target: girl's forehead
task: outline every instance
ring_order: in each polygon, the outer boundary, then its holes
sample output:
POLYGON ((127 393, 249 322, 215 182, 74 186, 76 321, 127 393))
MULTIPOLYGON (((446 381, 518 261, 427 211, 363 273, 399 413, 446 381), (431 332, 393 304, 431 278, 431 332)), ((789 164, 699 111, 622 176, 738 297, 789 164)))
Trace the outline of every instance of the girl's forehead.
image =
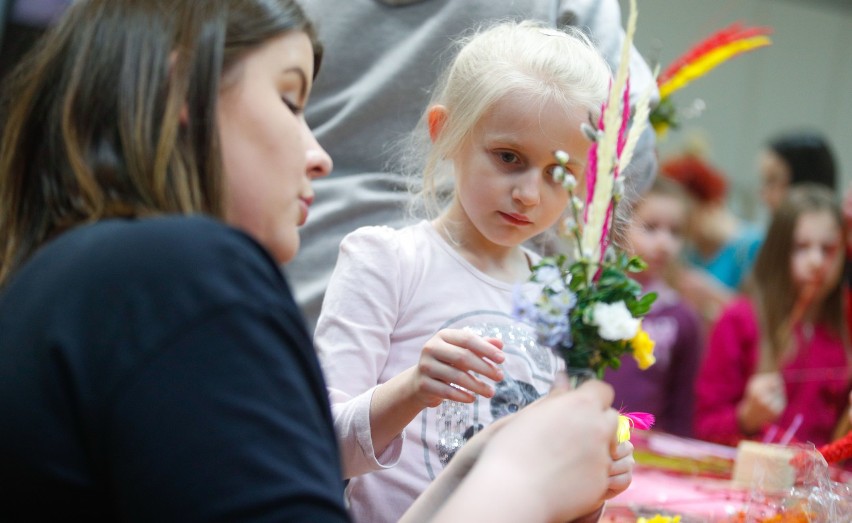
POLYGON ((680 198, 673 195, 653 192, 648 193, 638 200, 634 208, 634 213, 649 212, 660 212, 664 211, 669 214, 685 214, 686 210, 686 203, 680 198))
POLYGON ((484 136, 488 139, 522 142, 533 140, 553 149, 564 148, 564 144, 578 141, 585 145, 591 145, 580 130, 581 124, 587 120, 587 112, 581 108, 567 108, 553 100, 532 98, 522 93, 511 93, 502 97, 490 106, 480 117, 473 132, 484 136))
POLYGON ((835 237, 841 235, 841 225, 834 214, 826 209, 821 210, 814 210, 801 213, 796 220, 794 234, 795 237, 800 240, 812 238, 816 239, 818 238, 835 237))

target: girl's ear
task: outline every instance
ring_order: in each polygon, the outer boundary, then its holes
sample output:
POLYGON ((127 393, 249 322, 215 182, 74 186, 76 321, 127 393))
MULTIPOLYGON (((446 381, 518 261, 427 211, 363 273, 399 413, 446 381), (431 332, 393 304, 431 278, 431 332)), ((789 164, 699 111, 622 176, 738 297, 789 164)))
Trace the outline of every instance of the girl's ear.
POLYGON ((445 106, 441 105, 434 105, 428 109, 427 118, 430 138, 433 143, 437 140, 442 131, 447 118, 447 110, 445 106))

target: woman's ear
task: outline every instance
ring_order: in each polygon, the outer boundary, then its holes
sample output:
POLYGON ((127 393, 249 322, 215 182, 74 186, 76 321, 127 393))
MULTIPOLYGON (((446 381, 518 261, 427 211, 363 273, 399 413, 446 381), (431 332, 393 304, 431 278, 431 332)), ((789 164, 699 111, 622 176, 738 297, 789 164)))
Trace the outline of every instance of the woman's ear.
POLYGON ((428 109, 427 116, 430 139, 434 143, 438 138, 442 131, 447 118, 447 110, 445 106, 441 105, 434 105, 428 109))
MULTIPOLYGON (((185 100, 183 104, 182 104, 178 114, 179 122, 182 126, 187 126, 189 123, 189 111, 188 106, 185 100)), ((176 51, 172 51, 169 55, 169 78, 171 79, 172 76, 177 63, 178 55, 176 51)))

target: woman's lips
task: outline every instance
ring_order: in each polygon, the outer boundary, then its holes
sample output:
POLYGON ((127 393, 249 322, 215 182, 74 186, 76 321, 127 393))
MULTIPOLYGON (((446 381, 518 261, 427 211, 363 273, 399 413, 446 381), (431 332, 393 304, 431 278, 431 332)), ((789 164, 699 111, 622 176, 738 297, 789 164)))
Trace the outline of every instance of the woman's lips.
POLYGON ((300 210, 300 219, 298 225, 301 226, 305 224, 307 220, 309 213, 309 208, 313 201, 313 197, 308 197, 306 198, 300 198, 299 204, 300 210))

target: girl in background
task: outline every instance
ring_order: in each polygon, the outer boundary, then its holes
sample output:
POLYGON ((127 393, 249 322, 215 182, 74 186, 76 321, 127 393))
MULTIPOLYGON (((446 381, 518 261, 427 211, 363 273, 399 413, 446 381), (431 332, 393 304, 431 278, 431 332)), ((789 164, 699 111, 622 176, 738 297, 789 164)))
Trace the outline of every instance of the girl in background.
POLYGON ((836 196, 828 189, 810 184, 792 188, 775 213, 756 261, 745 295, 728 305, 713 329, 696 385, 696 408, 695 431, 699 438, 732 444, 745 437, 773 441, 794 439, 819 445, 828 442, 847 402, 850 351, 844 313, 842 276, 844 257, 843 221, 836 196))
POLYGON ((632 276, 642 285, 644 292, 657 292, 658 296, 642 323, 642 327, 655 342, 654 353, 657 362, 646 370, 640 370, 634 358, 623 358, 619 370, 608 369, 604 379, 614 387, 616 394, 615 405, 629 411, 649 412, 656 417, 655 427, 663 431, 682 436, 691 436, 694 405, 693 385, 699 366, 703 345, 703 334, 698 314, 663 279, 666 272, 681 254, 689 209, 689 196, 678 183, 663 177, 658 177, 635 205, 626 232, 627 249, 647 262, 647 270, 632 276))
MULTIPOLYGON (((569 152, 569 168, 582 186, 589 141, 581 132, 581 124, 597 118, 612 75, 599 53, 580 32, 562 33, 530 23, 503 23, 473 36, 460 50, 423 117, 425 164, 420 200, 435 219, 398 230, 382 227, 364 227, 345 237, 325 299, 314 338, 327 376, 336 426, 341 439, 349 502, 357 522, 394 522, 445 466, 448 456, 438 433, 438 407, 445 400, 472 403, 483 424, 530 403, 550 389, 559 365, 549 350, 516 356, 523 361, 512 370, 496 366, 505 361, 501 342, 458 328, 477 315, 508 316, 515 282, 526 281, 538 256, 521 246, 525 241, 548 230, 561 219, 568 202, 567 191, 552 175, 555 149, 569 152)), ((611 483, 611 494, 628 486, 632 459, 629 443, 616 448, 611 483)), ((469 431, 476 432, 481 426, 473 421, 469 431)))

